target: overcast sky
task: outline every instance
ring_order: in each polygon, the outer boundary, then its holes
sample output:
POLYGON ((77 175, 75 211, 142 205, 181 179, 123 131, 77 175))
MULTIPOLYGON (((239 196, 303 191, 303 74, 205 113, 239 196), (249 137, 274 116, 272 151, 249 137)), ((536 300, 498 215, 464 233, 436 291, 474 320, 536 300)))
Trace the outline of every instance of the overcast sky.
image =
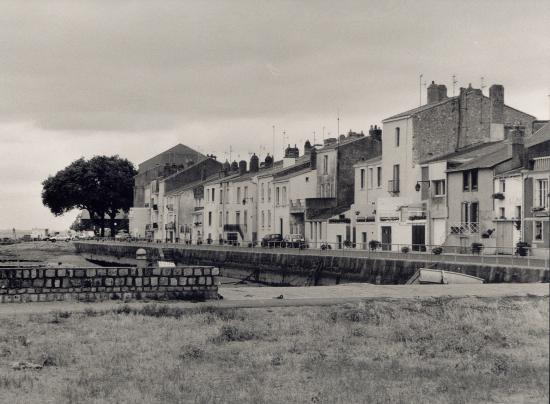
POLYGON ((67 228, 75 217, 75 212, 56 219, 40 204, 41 181, 79 157, 100 154, 125 156, 136 164, 180 142, 205 153, 213 153, 224 160, 231 144, 234 158, 248 158, 249 152, 264 154, 273 150, 272 125, 276 125, 276 151, 279 156, 284 143, 302 143, 316 132, 316 140, 336 133, 336 116, 340 110, 340 131, 363 130, 389 116, 419 104, 419 76, 447 85, 452 94, 451 75, 456 74, 459 86, 479 86, 482 75, 487 87, 496 82, 505 85, 505 103, 546 120, 549 114, 550 70, 550 0, 539 1, 325 1, 284 2, 280 1, 28 1, 0 2, 0 153, 0 228, 67 228))

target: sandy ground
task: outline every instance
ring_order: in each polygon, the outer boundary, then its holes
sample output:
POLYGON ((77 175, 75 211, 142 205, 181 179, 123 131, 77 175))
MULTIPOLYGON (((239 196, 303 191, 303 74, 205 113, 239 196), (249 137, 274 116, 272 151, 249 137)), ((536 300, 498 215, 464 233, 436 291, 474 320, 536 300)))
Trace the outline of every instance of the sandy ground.
POLYGON ((26 242, 16 244, 0 246, 0 265, 17 265, 19 260, 24 260, 19 262, 20 266, 37 265, 74 266, 80 266, 89 267, 96 266, 75 253, 73 242, 26 242))

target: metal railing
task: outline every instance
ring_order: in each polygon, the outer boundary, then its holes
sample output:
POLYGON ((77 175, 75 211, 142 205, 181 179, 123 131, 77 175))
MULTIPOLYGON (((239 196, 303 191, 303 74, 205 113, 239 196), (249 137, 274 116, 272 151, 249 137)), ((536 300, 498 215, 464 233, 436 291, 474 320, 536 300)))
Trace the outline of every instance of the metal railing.
POLYGON ((189 245, 199 249, 228 250, 240 249, 251 251, 276 252, 286 254, 327 255, 387 259, 418 261, 428 265, 439 262, 470 264, 505 265, 549 269, 550 265, 549 252, 548 248, 518 247, 513 247, 457 246, 446 246, 419 244, 390 244, 378 242, 358 242, 344 241, 335 243, 320 241, 269 241, 263 244, 261 240, 255 241, 213 240, 197 239, 189 241, 184 240, 174 243, 161 240, 155 240, 139 238, 133 238, 122 240, 109 237, 92 239, 101 242, 117 242, 135 245, 144 245, 159 244, 177 247, 189 245))
POLYGON ((457 235, 464 234, 475 234, 479 233, 480 226, 479 222, 460 222, 458 223, 450 224, 449 227, 449 234, 453 234, 457 235))
POLYGON ((549 170, 550 168, 550 156, 546 156, 544 157, 538 157, 533 159, 534 161, 534 165, 533 169, 538 171, 541 170, 549 170))

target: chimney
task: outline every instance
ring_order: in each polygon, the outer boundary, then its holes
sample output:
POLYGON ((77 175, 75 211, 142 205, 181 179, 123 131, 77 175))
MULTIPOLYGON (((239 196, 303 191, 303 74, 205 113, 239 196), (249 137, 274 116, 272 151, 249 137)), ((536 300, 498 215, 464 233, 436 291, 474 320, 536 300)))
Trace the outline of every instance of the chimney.
POLYGON ((439 86, 434 83, 436 82, 432 81, 432 83, 428 86, 427 91, 427 104, 431 104, 436 103, 440 101, 440 93, 439 86))
POLYGON ((503 85, 495 84, 490 87, 489 91, 490 103, 490 115, 491 119, 490 124, 490 140, 495 141, 504 140, 504 90, 503 85))
POLYGON ((526 162, 525 155, 524 141, 525 131, 525 127, 520 125, 519 122, 516 122, 511 130, 508 131, 507 144, 508 142, 508 156, 512 158, 514 168, 521 167, 525 167, 524 164, 526 162))
POLYGON ((375 124, 373 128, 371 124, 371 128, 369 131, 369 135, 374 139, 378 141, 381 141, 382 139, 382 129, 380 128, 376 125, 375 124))
POLYGON ((273 166, 273 157, 268 154, 267 155, 265 158, 264 163, 265 168, 269 168, 273 166))
POLYGON ((238 165, 239 175, 242 175, 246 173, 247 169, 247 162, 245 160, 241 160, 238 165))
POLYGON ((251 157, 250 162, 250 172, 258 172, 259 170, 259 160, 258 156, 254 153, 251 157))
POLYGON ((234 160, 231 164, 231 171, 234 172, 238 171, 239 169, 239 164, 235 161, 234 160))
POLYGON ((312 148, 310 151, 310 167, 312 170, 316 169, 316 155, 317 153, 315 148, 312 148))
POLYGON ((306 140, 305 144, 304 145, 304 154, 309 154, 311 152, 312 146, 309 140, 306 140))
POLYGON ((442 101, 448 98, 447 93, 447 89, 445 85, 441 84, 440 84, 437 86, 438 90, 439 101, 442 101))
POLYGON ((285 150, 284 158, 298 158, 299 156, 299 150, 296 146, 292 147, 291 148, 289 144, 288 146, 285 150))

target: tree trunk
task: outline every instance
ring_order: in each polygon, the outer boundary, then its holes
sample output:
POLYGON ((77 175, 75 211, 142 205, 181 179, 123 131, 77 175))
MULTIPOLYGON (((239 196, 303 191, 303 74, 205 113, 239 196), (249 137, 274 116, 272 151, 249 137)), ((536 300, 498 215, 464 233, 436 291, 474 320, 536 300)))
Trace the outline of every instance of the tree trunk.
POLYGON ((105 213, 101 213, 100 219, 101 237, 105 237, 105 213))
POLYGON ((116 220, 116 211, 114 212, 111 211, 110 213, 109 211, 110 219, 109 223, 111 232, 111 237, 114 237, 116 234, 116 230, 115 226, 116 220))

